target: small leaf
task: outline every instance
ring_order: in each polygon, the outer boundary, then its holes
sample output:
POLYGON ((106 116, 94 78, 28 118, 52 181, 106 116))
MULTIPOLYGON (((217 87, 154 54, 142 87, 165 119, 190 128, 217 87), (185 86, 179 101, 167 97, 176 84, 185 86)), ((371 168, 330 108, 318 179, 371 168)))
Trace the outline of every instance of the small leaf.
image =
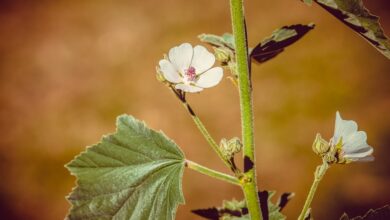
POLYGON ((359 216, 352 218, 348 217, 348 216, 345 212, 340 218, 340 220, 386 220, 390 219, 390 206, 388 205, 385 206, 374 210, 372 209, 371 209, 363 216, 359 216))
POLYGON ((315 25, 311 23, 312 24, 306 25, 298 24, 289 26, 285 26, 281 28, 274 31, 271 36, 266 38, 251 51, 250 57, 257 61, 257 62, 262 63, 271 59, 275 57, 280 53, 284 51, 284 48, 294 43, 304 36, 307 33, 315 27, 315 25))
POLYGON ((342 213, 344 214, 340 217, 340 220, 350 220, 347 214, 346 213, 342 213))
POLYGON ((311 212, 311 208, 309 208, 306 212, 304 218, 304 220, 312 220, 313 219, 312 216, 311 212))
POLYGON ((312 5, 312 1, 314 0, 302 0, 304 3, 310 6, 312 5))
POLYGON ((211 46, 222 47, 226 47, 234 51, 234 40, 233 35, 229 33, 226 33, 221 36, 210 34, 202 34, 197 37, 201 40, 200 41, 213 45, 211 46))
POLYGON ((222 37, 224 41, 224 42, 226 45, 227 46, 232 49, 235 48, 234 42, 234 38, 233 34, 229 33, 226 33, 222 35, 222 37))
POLYGON ((192 210, 193 213, 200 216, 205 218, 207 219, 214 220, 218 220, 220 216, 220 211, 215 207, 211 207, 213 208, 202 209, 192 210))
MULTIPOLYGON (((279 206, 274 204, 271 200, 271 198, 275 195, 275 191, 261 191, 263 192, 259 192, 259 195, 260 201, 267 199, 268 201, 267 205, 268 207, 268 218, 264 216, 264 220, 284 220, 287 218, 280 212, 281 208, 279 206), (263 199, 264 197, 265 199, 263 199)), ((262 213, 264 213, 264 211, 262 208, 262 213)))
POLYGON ((277 204, 279 207, 281 211, 287 204, 295 195, 295 193, 283 193, 278 200, 277 204))
POLYGON ((159 219, 164 220, 172 220, 175 216, 177 206, 184 203, 181 181, 184 167, 184 155, 175 143, 169 139, 161 132, 157 132, 149 128, 142 122, 137 120, 131 116, 123 115, 118 117, 116 133, 104 136, 99 144, 94 145, 79 155, 66 166, 71 173, 77 177, 77 185, 67 199, 73 204, 66 219, 123 219, 136 220, 140 219, 151 220, 159 219))
MULTIPOLYGON (((230 201, 223 201, 222 207, 214 207, 203 209, 192 210, 193 213, 198 215, 207 219, 216 220, 251 220, 249 215, 245 200, 239 201, 234 199, 230 201)), ((284 220, 287 218, 280 212, 281 208, 280 203, 276 205, 272 203, 271 199, 275 192, 271 191, 263 191, 259 192, 259 196, 260 200, 264 204, 261 204, 261 209, 264 216, 263 220, 284 220)), ((288 199, 292 197, 293 193, 284 193, 279 200, 280 202, 284 198, 288 199)), ((288 203, 285 200, 284 204, 288 203)))
POLYGON ((379 18, 368 11, 364 6, 362 0, 316 0, 314 1, 330 13, 365 39, 380 52, 390 60, 390 44, 387 37, 384 32, 379 22, 379 18))

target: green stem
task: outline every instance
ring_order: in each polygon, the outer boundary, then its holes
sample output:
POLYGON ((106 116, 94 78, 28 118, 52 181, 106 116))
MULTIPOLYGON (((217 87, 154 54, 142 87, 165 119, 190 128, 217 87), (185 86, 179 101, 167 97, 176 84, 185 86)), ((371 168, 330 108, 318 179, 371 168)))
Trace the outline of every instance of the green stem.
POLYGON ((182 103, 184 107, 190 115, 196 125, 198 129, 212 148, 216 153, 220 159, 224 162, 224 164, 228 167, 234 172, 237 177, 241 176, 241 172, 237 169, 233 165, 223 154, 219 146, 216 142, 212 137, 202 122, 191 107, 187 102, 184 95, 180 93, 178 93, 175 89, 171 87, 171 91, 177 96, 182 103))
POLYGON ((230 0, 231 15, 233 32, 235 41, 236 61, 236 71, 238 75, 241 113, 242 135, 243 142, 244 170, 244 180, 242 186, 251 219, 254 220, 262 219, 259 202, 257 186, 255 162, 255 154, 253 124, 253 119, 252 96, 251 85, 249 73, 247 45, 243 4, 243 0, 230 0))
POLYGON ((189 160, 186 160, 186 166, 191 169, 203 174, 220 180, 236 185, 240 185, 240 184, 239 180, 235 177, 209 168, 205 167, 194 162, 189 160))
POLYGON ((314 174, 314 180, 310 189, 309 193, 307 197, 303 208, 300 214, 298 219, 300 220, 304 220, 307 214, 308 214, 308 209, 309 211, 313 199, 316 192, 317 188, 319 184, 326 172, 329 167, 328 163, 325 161, 323 161, 323 164, 318 166, 317 166, 316 170, 314 174))
POLYGON ((195 115, 191 115, 191 117, 201 133, 209 144, 221 159, 222 160, 223 160, 228 167, 230 166, 224 157, 219 147, 219 146, 211 136, 210 134, 199 118, 195 115))

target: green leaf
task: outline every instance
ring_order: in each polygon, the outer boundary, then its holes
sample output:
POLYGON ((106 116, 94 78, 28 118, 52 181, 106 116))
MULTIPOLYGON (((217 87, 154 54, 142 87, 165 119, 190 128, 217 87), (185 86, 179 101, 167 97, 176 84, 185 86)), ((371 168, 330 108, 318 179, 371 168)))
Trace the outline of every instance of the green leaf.
MULTIPOLYGON (((275 195, 275 191, 263 191, 259 193, 259 197, 260 201, 268 201, 267 206, 268 204, 268 219, 271 220, 284 220, 287 218, 279 211, 281 211, 281 207, 278 207, 280 206, 274 204, 271 200, 271 198, 275 195)), ((262 209, 262 213, 264 213, 266 209, 262 209)))
MULTIPOLYGON (((298 24, 289 26, 285 26, 281 28, 274 31, 271 36, 266 38, 253 49, 249 48, 251 58, 260 63, 265 62, 275 57, 280 53, 284 51, 284 49, 297 41, 303 37, 307 33, 315 27, 313 23, 306 25, 298 24)), ((234 39, 233 35, 229 33, 226 33, 221 36, 210 34, 202 34, 198 36, 201 41, 209 44, 217 48, 217 51, 222 52, 226 54, 231 54, 230 56, 234 56, 235 52, 234 39)), ((227 62, 233 60, 227 55, 227 62)))
POLYGON ((267 37, 252 50, 249 56, 258 62, 262 63, 267 61, 275 57, 279 54, 284 51, 284 49, 297 41, 303 37, 307 33, 315 27, 313 23, 306 25, 298 24, 289 26, 285 26, 281 28, 274 31, 271 36, 267 37))
POLYGON ((140 219, 151 220, 159 219, 164 220, 174 219, 177 206, 184 203, 184 199, 182 191, 182 178, 184 167, 184 155, 177 145, 161 132, 157 132, 149 128, 142 122, 128 115, 122 115, 117 118, 117 131, 102 138, 101 142, 88 148, 68 164, 66 166, 71 173, 77 177, 77 186, 67 198, 72 206, 66 219, 97 219, 101 220, 110 219, 117 219, 136 220, 140 219))
POLYGON ((216 47, 221 48, 228 48, 234 51, 234 40, 233 35, 229 33, 226 33, 221 36, 210 34, 202 34, 198 36, 201 42, 204 42, 216 47))
MULTIPOLYGON (((203 209, 192 210, 193 213, 204 218, 214 220, 249 220, 250 218, 246 204, 245 200, 239 201, 234 199, 230 201, 223 201, 222 207, 214 207, 203 209)), ((266 204, 261 204, 262 214, 268 217, 263 219, 274 220, 284 220, 287 218, 280 212, 283 208, 294 195, 293 193, 286 193, 282 194, 278 201, 275 205, 271 200, 272 196, 276 193, 272 191, 263 191, 259 193, 260 201, 266 204)))
POLYGON ((312 1, 314 0, 302 0, 304 3, 310 6, 312 5, 312 1))
POLYGON ((390 60, 390 44, 387 37, 384 32, 379 22, 379 18, 368 11, 364 6, 362 0, 316 0, 314 1, 330 13, 365 39, 380 52, 390 60))
POLYGON ((345 212, 340 218, 340 220, 385 220, 390 219, 390 206, 388 205, 385 206, 374 210, 372 209, 371 209, 363 216, 358 216, 353 218, 349 218, 347 214, 345 212))

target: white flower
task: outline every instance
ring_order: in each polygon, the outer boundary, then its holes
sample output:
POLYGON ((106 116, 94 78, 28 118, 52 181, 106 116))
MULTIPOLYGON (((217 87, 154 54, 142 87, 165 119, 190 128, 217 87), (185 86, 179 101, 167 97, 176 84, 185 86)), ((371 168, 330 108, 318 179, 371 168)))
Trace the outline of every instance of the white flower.
POLYGON ((339 155, 338 155, 340 162, 366 161, 373 161, 374 157, 372 156, 373 148, 367 144, 367 134, 363 131, 358 131, 358 126, 356 122, 351 120, 343 120, 338 112, 336 113, 335 130, 334 135, 331 140, 330 143, 331 146, 336 148, 339 155))
POLYGON ((160 70, 164 78, 168 81, 173 84, 175 88, 187 92, 193 93, 202 91, 203 89, 212 87, 218 84, 221 80, 223 76, 223 69, 219 67, 210 68, 215 64, 215 58, 213 54, 207 51, 205 47, 197 45, 193 48, 190 43, 184 43, 179 46, 170 49, 167 59, 163 59, 159 61, 160 70))

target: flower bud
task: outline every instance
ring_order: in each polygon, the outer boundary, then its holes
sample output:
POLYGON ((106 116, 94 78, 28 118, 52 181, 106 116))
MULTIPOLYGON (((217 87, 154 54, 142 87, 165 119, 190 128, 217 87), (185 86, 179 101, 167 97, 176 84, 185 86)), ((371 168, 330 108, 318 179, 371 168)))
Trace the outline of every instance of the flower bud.
POLYGON ((241 151, 242 148, 242 144, 238 137, 237 139, 237 137, 230 139, 231 140, 222 139, 220 143, 220 148, 225 157, 229 159, 235 155, 233 154, 235 154, 241 151))
POLYGON ((222 63, 228 63, 231 59, 231 53, 228 48, 218 47, 219 48, 214 48, 214 54, 216 58, 216 60, 222 63))
POLYGON ((312 146, 313 151, 318 155, 321 156, 323 156, 329 151, 330 147, 329 143, 322 138, 320 134, 317 134, 312 146))
POLYGON ((233 154, 238 153, 241 151, 243 145, 242 144, 239 138, 235 137, 230 140, 229 140, 227 144, 228 144, 228 150, 233 153, 233 154))

